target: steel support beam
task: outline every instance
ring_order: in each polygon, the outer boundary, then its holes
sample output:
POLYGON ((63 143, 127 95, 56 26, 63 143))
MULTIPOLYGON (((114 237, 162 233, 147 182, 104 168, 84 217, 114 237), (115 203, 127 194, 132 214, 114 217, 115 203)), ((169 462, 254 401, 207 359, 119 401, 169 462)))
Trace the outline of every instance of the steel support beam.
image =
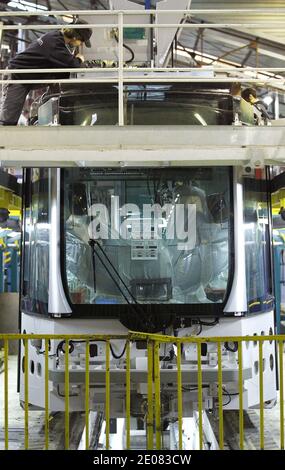
POLYGON ((0 158, 2 166, 64 166, 129 165, 159 165, 163 166, 188 165, 229 165, 252 165, 256 167, 275 162, 279 164, 285 162, 285 127, 277 127, 197 126, 128 126, 124 127, 112 126, 85 127, 75 126, 43 127, 4 127, 0 128, 0 158))

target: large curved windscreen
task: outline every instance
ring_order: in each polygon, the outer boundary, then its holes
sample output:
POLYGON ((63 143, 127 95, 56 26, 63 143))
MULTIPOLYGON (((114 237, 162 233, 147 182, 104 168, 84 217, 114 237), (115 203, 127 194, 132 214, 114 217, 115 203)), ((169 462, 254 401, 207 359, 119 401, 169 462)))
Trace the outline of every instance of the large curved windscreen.
MULTIPOLYGON (((228 84, 200 84, 187 83, 185 84, 143 84, 125 85, 124 90, 124 117, 125 125, 196 125, 200 126, 219 125, 231 125, 233 121, 233 105, 228 84)), ((48 124, 52 118, 52 114, 56 113, 60 125, 68 125, 94 126, 103 125, 116 125, 118 121, 118 91, 116 85, 98 85, 94 86, 82 84, 74 88, 74 85, 65 85, 64 90, 58 97, 58 109, 53 98, 40 107, 39 124, 48 124)))
POLYGON ((90 305, 139 303, 146 304, 222 304, 225 300, 229 278, 229 262, 231 223, 230 168, 189 168, 165 170, 126 170, 64 169, 64 202, 63 221, 65 246, 64 267, 68 293, 73 305, 90 305))

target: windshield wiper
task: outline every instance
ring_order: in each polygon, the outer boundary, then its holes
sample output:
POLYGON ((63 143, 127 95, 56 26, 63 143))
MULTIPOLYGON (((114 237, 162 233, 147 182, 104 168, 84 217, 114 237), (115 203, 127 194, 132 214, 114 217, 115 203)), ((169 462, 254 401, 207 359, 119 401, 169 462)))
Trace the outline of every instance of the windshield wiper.
POLYGON ((94 290, 96 293, 96 274, 95 270, 96 266, 96 255, 112 280, 118 289, 122 296, 131 308, 142 327, 144 331, 146 326, 148 330, 155 328, 153 323, 146 314, 140 304, 136 299, 128 287, 118 271, 106 253, 102 248, 100 244, 97 240, 91 239, 88 242, 92 250, 93 265, 94 277, 94 290), (124 292, 120 284, 114 276, 109 267, 110 266, 116 276, 124 287, 129 296, 133 302, 133 304, 124 292), (96 251, 97 246, 100 252, 96 251), (109 263, 109 266, 106 264, 109 263))

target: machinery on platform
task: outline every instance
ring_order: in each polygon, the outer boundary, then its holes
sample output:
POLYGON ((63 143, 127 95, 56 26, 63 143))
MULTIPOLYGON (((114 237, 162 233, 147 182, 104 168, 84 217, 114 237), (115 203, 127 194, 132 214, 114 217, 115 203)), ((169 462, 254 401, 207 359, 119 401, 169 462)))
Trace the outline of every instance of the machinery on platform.
MULTIPOLYGON (((184 12, 190 9, 191 0, 165 0, 156 3, 156 15, 133 14, 126 17, 129 25, 141 24, 141 27, 123 28, 123 72, 125 78, 131 79, 131 83, 123 82, 123 112, 125 125, 200 125, 254 125, 254 115, 252 105, 240 97, 231 95, 231 83, 223 81, 227 74, 223 73, 214 73, 213 69, 205 67, 190 70, 186 67, 177 71, 171 69, 173 58, 172 46, 181 33, 182 28, 159 28, 160 24, 176 23, 182 26, 186 18, 184 12), (149 22, 155 23, 158 28, 147 28, 143 26, 149 22), (150 83, 140 82, 141 75, 146 78, 150 79, 150 83), (162 11, 176 10, 172 16, 162 11), (159 71, 163 66, 165 71, 159 71), (168 77, 165 82, 165 73, 168 77), (209 82, 203 83, 208 78, 209 82)), ((111 69, 119 67, 118 29, 108 25, 118 22, 118 15, 105 15, 80 17, 91 23, 107 26, 93 29, 90 49, 84 48, 85 62, 82 66, 90 71, 72 73, 70 78, 77 78, 79 83, 63 83, 50 86, 47 91, 31 105, 31 123, 45 126, 68 125, 94 126, 103 125, 117 125, 119 121, 119 89, 116 79, 118 72, 111 69), (94 79, 98 81, 99 76, 102 83, 87 83, 94 79), (98 68, 102 69, 98 75, 98 68)), ((107 10, 134 11, 142 12, 145 7, 128 0, 115 0, 111 2, 105 2, 107 10)), ((67 78, 66 73, 58 78, 67 78)))

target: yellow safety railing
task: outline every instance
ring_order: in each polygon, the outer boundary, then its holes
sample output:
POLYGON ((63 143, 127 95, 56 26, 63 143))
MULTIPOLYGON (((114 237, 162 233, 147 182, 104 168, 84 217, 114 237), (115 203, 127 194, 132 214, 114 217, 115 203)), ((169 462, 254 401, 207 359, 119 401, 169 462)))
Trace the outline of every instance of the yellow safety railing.
POLYGON ((64 412, 65 420, 64 435, 65 449, 70 449, 70 413, 72 409, 70 401, 73 341, 85 342, 84 378, 85 428, 85 448, 90 449, 90 431, 89 414, 92 404, 90 405, 90 389, 96 382, 97 369, 92 368, 90 361, 90 343, 104 341, 105 345, 105 363, 103 369, 106 378, 99 384, 104 386, 105 396, 104 408, 105 428, 105 449, 111 449, 110 424, 113 408, 112 395, 115 382, 113 369, 111 365, 112 340, 125 340, 124 354, 121 359, 124 363, 122 370, 123 376, 120 380, 121 396, 125 398, 125 449, 132 449, 131 420, 132 414, 131 393, 140 383, 144 384, 145 410, 145 430, 146 448, 159 450, 165 448, 163 420, 164 407, 162 363, 161 347, 166 344, 173 344, 176 348, 171 386, 177 386, 177 390, 171 390, 171 395, 176 401, 176 411, 170 410, 176 413, 178 435, 177 444, 179 450, 184 450, 183 437, 183 408, 187 401, 185 397, 185 384, 193 383, 193 374, 191 381, 186 376, 191 370, 195 372, 195 390, 197 394, 197 405, 199 448, 204 450, 204 417, 203 388, 207 382, 204 375, 207 368, 203 367, 202 354, 202 343, 216 343, 217 365, 211 366, 215 371, 216 398, 218 421, 217 439, 220 449, 224 450, 224 409, 226 405, 223 399, 225 390, 223 381, 226 369, 223 363, 223 352, 222 348, 225 343, 233 343, 237 346, 232 352, 236 354, 237 380, 239 420, 239 449, 244 449, 245 434, 244 427, 244 380, 250 380, 249 376, 244 376, 243 362, 244 342, 258 344, 257 354, 258 360, 257 376, 259 400, 259 433, 260 449, 266 449, 265 428, 265 401, 264 364, 263 350, 268 342, 276 348, 276 357, 278 365, 280 435, 280 449, 284 450, 284 388, 283 359, 285 335, 216 337, 179 337, 131 332, 127 335, 60 335, 0 334, 0 341, 4 343, 4 386, 2 391, 4 398, 4 414, 0 413, 0 424, 3 420, 4 436, 3 448, 9 450, 9 342, 20 341, 23 346, 23 385, 24 407, 24 448, 29 449, 30 414, 29 403, 29 359, 31 355, 31 340, 42 340, 44 347, 44 363, 44 416, 45 432, 44 449, 49 450, 50 432, 49 428, 50 400, 50 383, 52 379, 49 370, 49 358, 52 341, 63 342, 64 366, 64 412), (132 344, 138 341, 146 341, 147 369, 137 379, 132 366, 132 344), (183 348, 190 344, 194 345, 197 353, 197 358, 194 369, 187 367, 187 361, 183 354, 183 348))

